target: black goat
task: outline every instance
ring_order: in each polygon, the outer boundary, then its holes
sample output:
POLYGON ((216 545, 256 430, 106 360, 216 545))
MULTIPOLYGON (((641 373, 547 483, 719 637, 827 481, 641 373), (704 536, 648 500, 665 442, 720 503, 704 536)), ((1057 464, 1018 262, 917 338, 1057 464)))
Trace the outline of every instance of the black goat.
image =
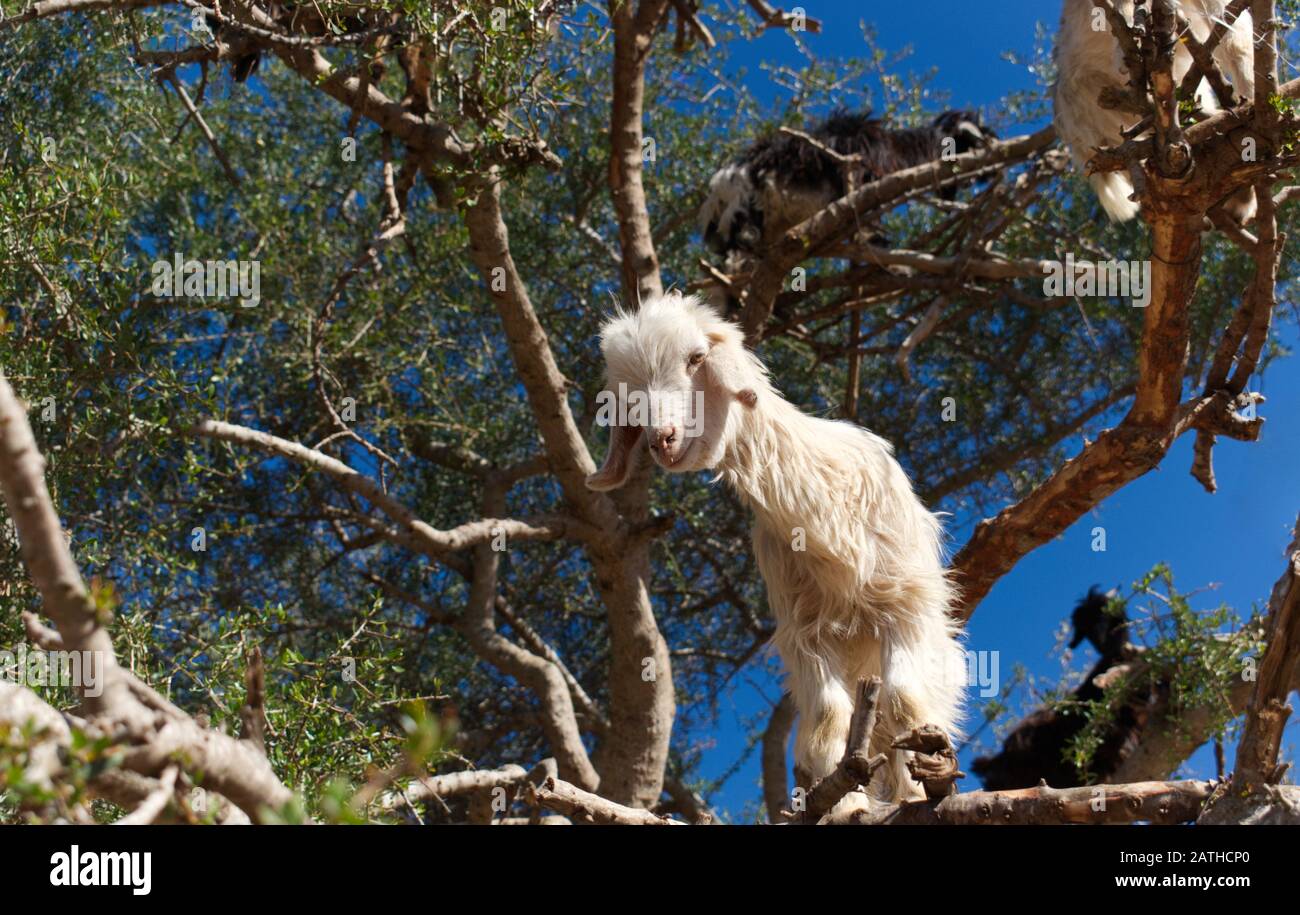
MULTIPOLYGON (((778 235, 846 194, 846 166, 805 138, 777 132, 757 141, 734 162, 717 171, 711 179, 709 194, 698 215, 707 247, 736 265, 735 254, 756 254, 778 235)), ((839 109, 808 134, 822 146, 841 155, 860 157, 848 167, 858 186, 900 170, 982 147, 997 136, 981 125, 977 111, 949 111, 937 116, 928 127, 892 129, 866 112, 854 113, 839 109)))
MULTIPOLYGON (((287 33, 318 37, 359 34, 370 28, 365 10, 354 15, 327 17, 314 5, 276 0, 267 0, 262 11, 273 20, 287 33)), ((233 82, 244 83, 257 71, 261 56, 260 49, 250 36, 235 24, 225 25, 211 14, 204 14, 205 22, 214 39, 218 59, 229 60, 233 82)), ((378 79, 383 73, 375 74, 376 62, 370 64, 373 78, 378 79)), ((388 44, 386 39, 374 50, 380 50, 388 44)))
POLYGON ((1122 611, 1118 613, 1107 612, 1111 595, 1100 591, 1099 587, 1094 585, 1073 611, 1071 619, 1074 630, 1074 635, 1069 645, 1070 649, 1076 649, 1086 640, 1091 643, 1100 656, 1098 663, 1113 664, 1120 659, 1129 642, 1127 614, 1122 611))
POLYGON ((232 76, 235 83, 243 83, 255 73, 260 62, 260 50, 250 50, 245 52, 235 51, 231 48, 232 43, 248 44, 243 34, 233 27, 227 28, 213 15, 207 13, 204 17, 207 26, 213 37, 219 59, 229 57, 232 76))
MULTIPOLYGON (((982 779, 985 790, 1004 790, 1032 787, 1044 780, 1055 789, 1105 781, 1132 752, 1138 735, 1147 722, 1152 696, 1142 693, 1121 705, 1100 746, 1093 755, 1087 780, 1065 756, 1068 745, 1084 728, 1088 720, 1079 712, 1050 706, 1038 709, 1021 721, 1006 739, 999 754, 974 760, 971 768, 982 779)), ((1122 611, 1118 614, 1107 613, 1110 595, 1093 586, 1071 614, 1075 632, 1069 647, 1076 648, 1086 639, 1097 649, 1100 657, 1068 700, 1070 705, 1079 706, 1101 699, 1105 690, 1094 681, 1125 658, 1129 651, 1128 618, 1122 611)))

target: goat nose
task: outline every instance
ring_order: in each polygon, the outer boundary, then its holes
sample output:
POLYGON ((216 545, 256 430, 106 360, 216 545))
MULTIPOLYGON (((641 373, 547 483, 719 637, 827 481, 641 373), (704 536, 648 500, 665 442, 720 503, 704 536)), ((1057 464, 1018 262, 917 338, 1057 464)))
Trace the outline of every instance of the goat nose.
POLYGON ((661 450, 671 445, 676 441, 678 432, 675 426, 669 426, 655 431, 655 445, 653 446, 656 451, 661 450))

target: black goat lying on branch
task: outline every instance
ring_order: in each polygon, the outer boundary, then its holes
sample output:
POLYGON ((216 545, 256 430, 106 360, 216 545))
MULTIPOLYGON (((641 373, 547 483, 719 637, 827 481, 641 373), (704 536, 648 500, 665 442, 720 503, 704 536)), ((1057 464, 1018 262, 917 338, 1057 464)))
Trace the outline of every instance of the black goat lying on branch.
MULTIPOLYGON (((746 262, 789 228, 805 220, 854 188, 898 171, 943 158, 951 158, 986 145, 997 136, 981 125, 978 112, 953 110, 939 115, 928 127, 892 129, 866 112, 854 113, 839 109, 807 135, 783 131, 764 137, 711 177, 709 194, 700 211, 699 220, 706 245, 725 260, 723 268, 730 276, 743 272, 746 262)), ((941 193, 950 200, 954 192, 949 187, 941 193)))
MULTIPOLYGON (((323 14, 315 4, 271 1, 261 11, 287 33, 303 33, 311 37, 344 36, 357 35, 368 31, 379 15, 376 11, 359 10, 355 15, 323 14)), ((262 50, 228 13, 224 19, 207 12, 204 16, 204 22, 213 38, 213 47, 217 60, 228 60, 233 82, 244 83, 258 70, 262 50)), ((382 52, 390 39, 384 35, 372 49, 370 67, 372 80, 379 81, 383 74, 382 52)))
POLYGON ((1091 762, 1087 779, 1066 757, 1067 746, 1087 725, 1087 717, 1078 709, 1103 697, 1105 687, 1097 680, 1131 655, 1127 614, 1107 612, 1110 596, 1094 585, 1072 612, 1074 635, 1069 648, 1074 649, 1087 639, 1099 653, 1099 658, 1062 707, 1049 705, 1032 712, 1008 735, 999 754, 974 760, 971 768, 982 780, 987 791, 1033 787, 1043 780, 1056 789, 1106 781, 1132 751, 1135 738, 1143 728, 1149 709, 1148 696, 1141 692, 1119 708, 1091 762))

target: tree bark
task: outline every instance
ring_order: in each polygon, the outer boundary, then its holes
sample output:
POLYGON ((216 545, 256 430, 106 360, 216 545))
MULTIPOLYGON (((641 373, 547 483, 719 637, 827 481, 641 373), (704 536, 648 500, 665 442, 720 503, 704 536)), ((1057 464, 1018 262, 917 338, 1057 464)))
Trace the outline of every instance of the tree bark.
POLYGON ((645 72, 655 36, 668 8, 667 0, 612 0, 610 13, 614 34, 614 64, 611 111, 609 185, 619 226, 623 299, 626 307, 634 307, 649 298, 662 295, 663 290, 650 222, 643 179, 645 72))
POLYGON ((263 817, 267 808, 278 809, 292 800, 292 792, 279 781, 263 753, 250 743, 203 728, 117 663, 112 641, 105 624, 107 618, 87 590, 63 532, 43 475, 45 463, 37 448, 26 414, 7 380, 0 376, 0 488, 20 541, 21 554, 46 611, 57 627, 61 650, 92 653, 103 672, 103 691, 96 697, 86 695, 86 683, 76 684, 82 696, 82 708, 92 721, 106 720, 124 744, 123 768, 143 775, 158 776, 179 759, 198 784, 220 793, 257 820, 263 817))
POLYGON ((788 741, 796 718, 796 708, 792 693, 785 692, 773 710, 762 740, 762 763, 763 791, 769 822, 774 823, 783 822, 782 813, 790 806, 791 798, 786 761, 788 741))
POLYGON ((601 532, 587 548, 599 594, 607 610, 611 647, 609 683, 609 726, 596 756, 602 794, 620 803, 649 808, 661 795, 675 710, 671 657, 655 619, 649 596, 650 564, 648 538, 636 536, 608 496, 586 489, 585 478, 596 469, 575 423, 565 394, 567 385, 555 362, 548 340, 509 252, 508 232, 499 207, 499 186, 494 182, 479 189, 476 201, 464 210, 471 241, 471 256, 482 274, 500 314, 513 359, 542 433, 553 473, 559 478, 569 509, 601 532))
POLYGON ((937 803, 909 802, 897 805, 874 802, 869 809, 830 818, 833 823, 847 825, 1002 825, 1124 824, 1142 821, 1158 824, 1185 823, 1196 819, 1215 786, 1210 781, 1184 781, 1180 782, 1149 782, 1126 785, 1090 786, 1067 789, 1054 789, 1045 786, 1002 792, 972 792, 952 795, 937 803))
POLYGON ((1118 426, 1106 431, 1020 502, 981 522, 951 563, 961 596, 955 613, 966 621, 995 584, 1028 553, 1056 537, 1101 501, 1160 464, 1175 437, 1188 351, 1187 307, 1199 276, 1201 217, 1197 212, 1173 209, 1152 216, 1152 295, 1145 312, 1143 338, 1138 357, 1138 383, 1132 408, 1118 426))

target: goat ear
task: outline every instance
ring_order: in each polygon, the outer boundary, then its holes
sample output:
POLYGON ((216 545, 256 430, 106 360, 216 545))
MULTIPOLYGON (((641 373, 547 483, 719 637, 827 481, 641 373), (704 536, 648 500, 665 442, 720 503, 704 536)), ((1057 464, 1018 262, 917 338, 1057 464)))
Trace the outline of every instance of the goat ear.
POLYGON ((966 139, 972 146, 979 147, 987 145, 988 137, 978 124, 970 120, 963 120, 956 126, 956 131, 957 135, 966 139))
POLYGON ((588 476, 585 481, 588 488, 595 491, 608 491, 623 486, 631 472, 633 451, 639 442, 643 433, 642 427, 626 426, 611 426, 610 446, 603 464, 598 471, 588 476))
POLYGON ((738 338, 738 334, 730 335, 719 332, 711 332, 707 334, 710 344, 710 350, 705 363, 715 382, 726 390, 742 404, 750 408, 754 407, 757 401, 757 393, 749 381, 743 345, 738 338))

